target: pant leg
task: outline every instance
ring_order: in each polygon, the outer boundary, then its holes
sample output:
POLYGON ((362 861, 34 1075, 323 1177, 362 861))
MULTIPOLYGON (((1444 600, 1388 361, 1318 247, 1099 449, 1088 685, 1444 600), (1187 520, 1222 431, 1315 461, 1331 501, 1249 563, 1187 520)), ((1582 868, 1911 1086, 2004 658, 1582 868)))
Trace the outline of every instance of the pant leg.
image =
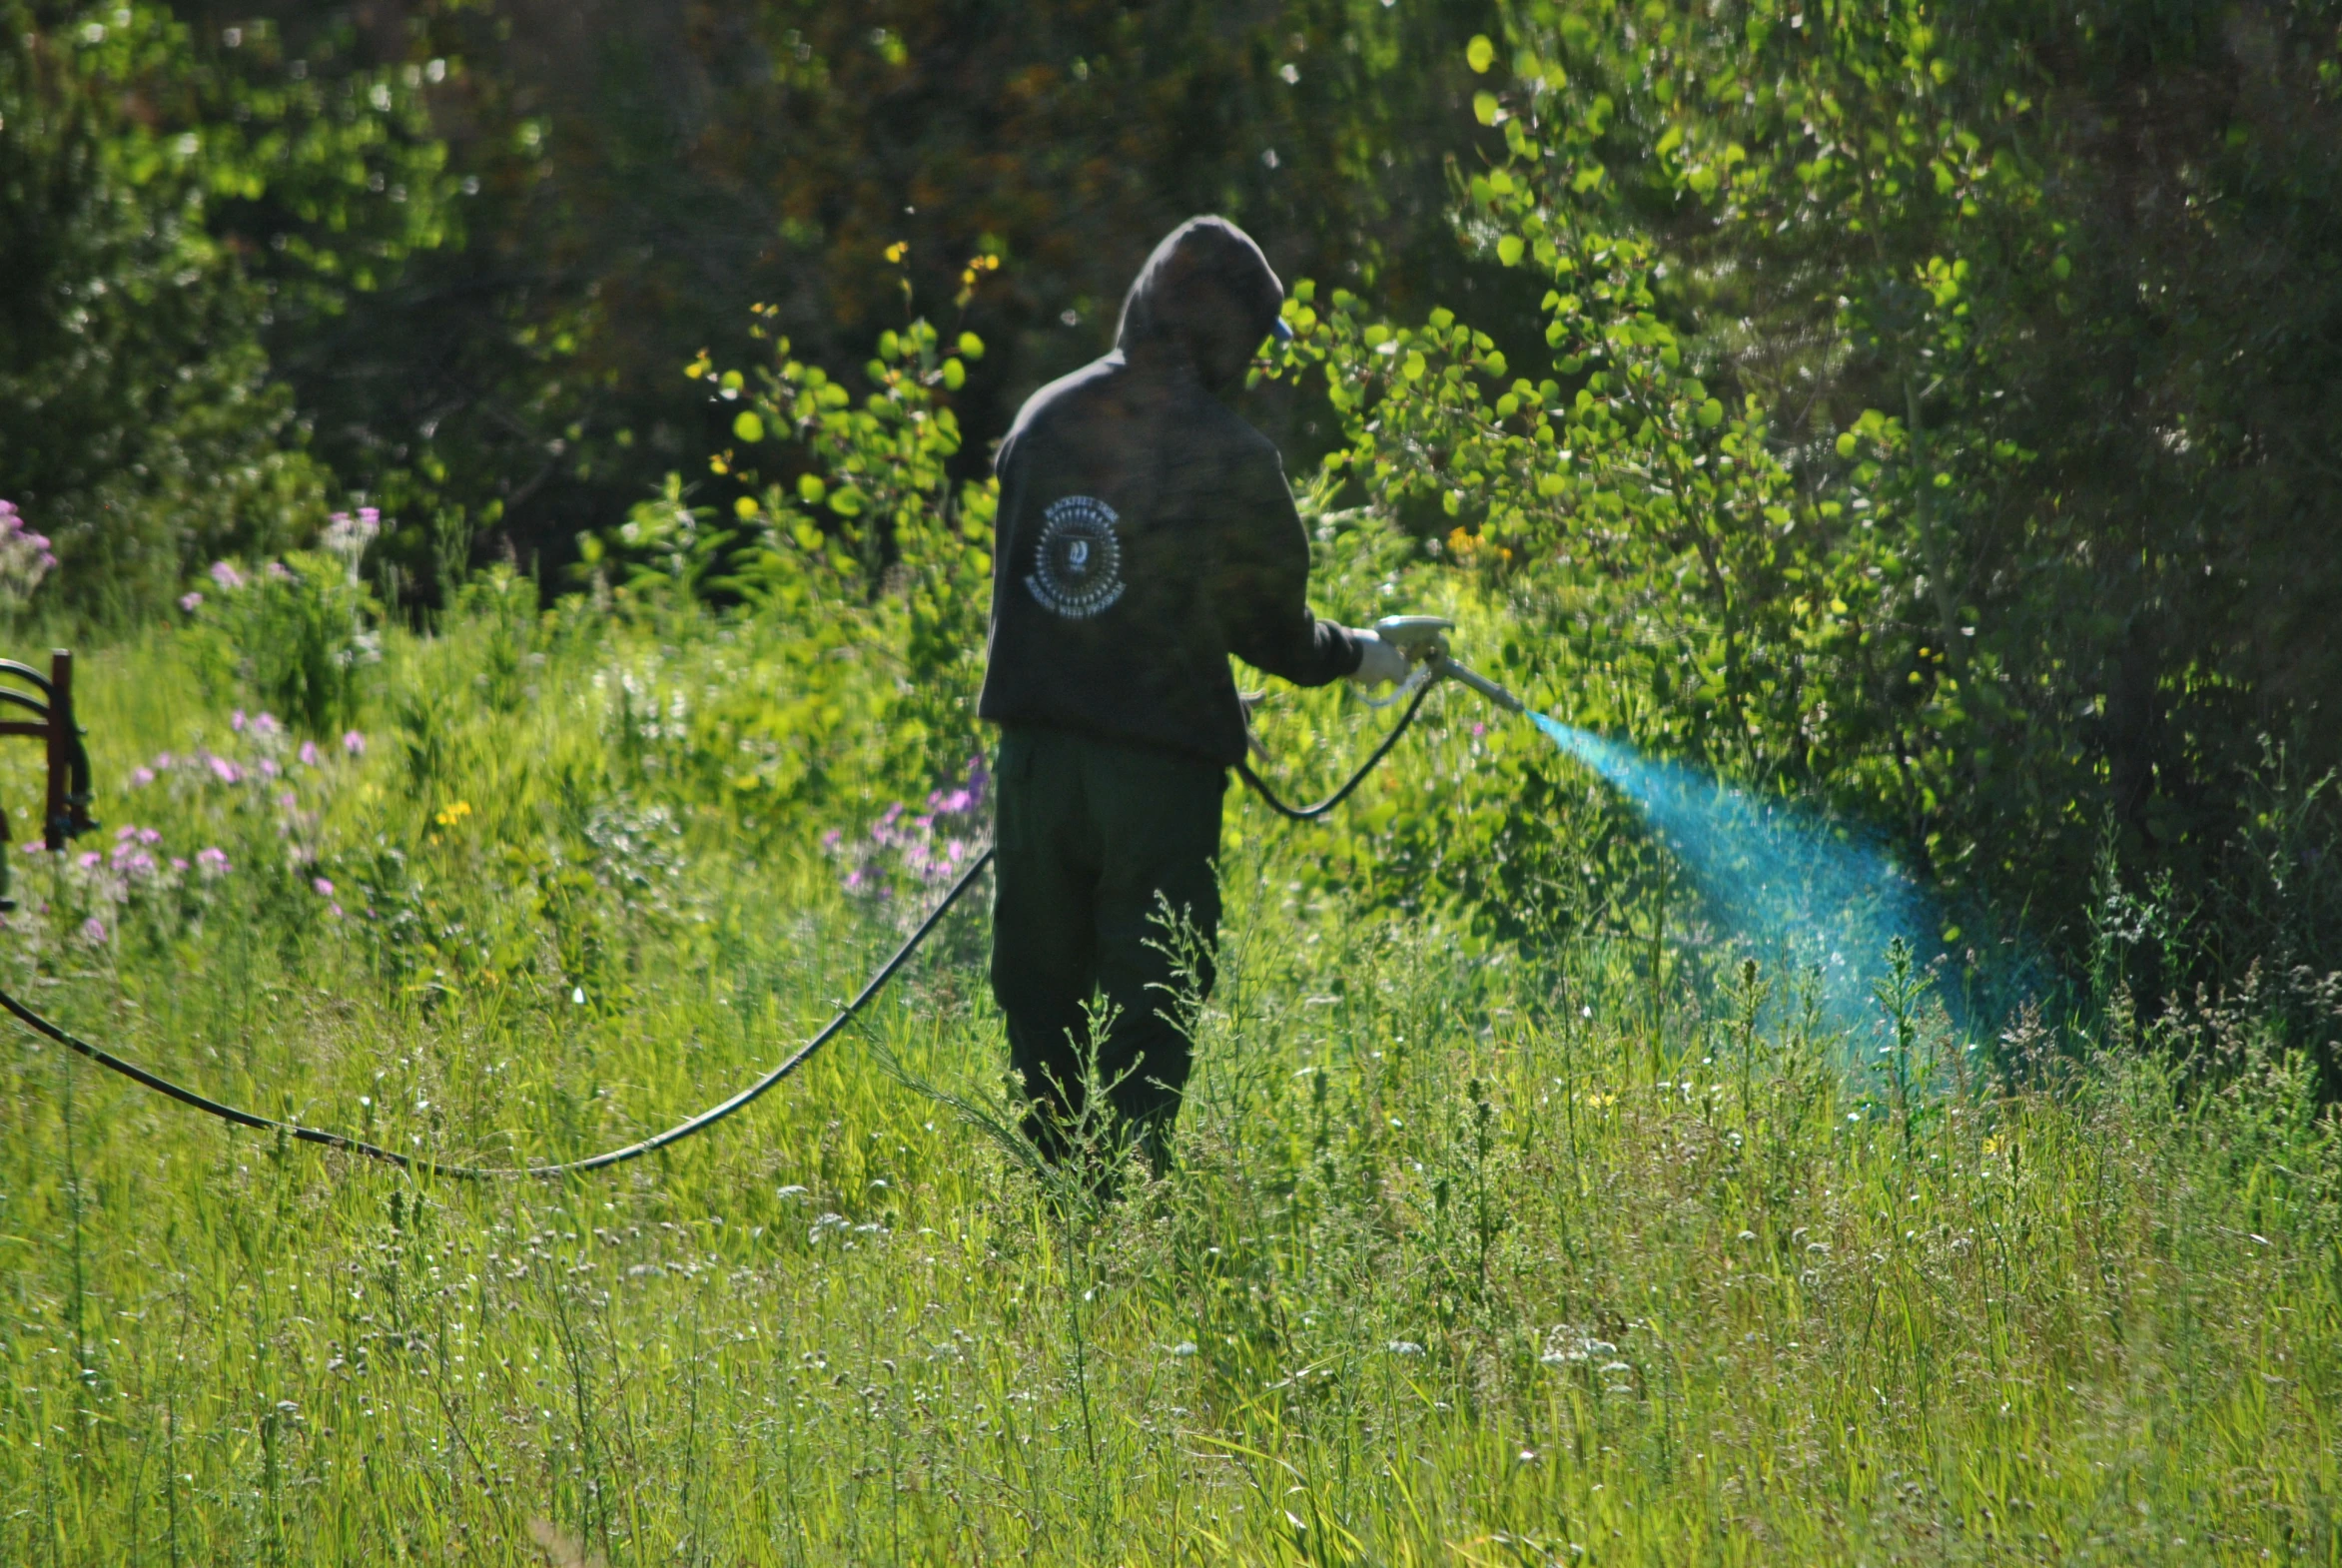
POLYGON ((1003 735, 996 772, 996 889, 991 977, 995 997, 1006 1015, 1011 1064, 1027 1097, 1026 1135, 1051 1159, 1064 1155, 1065 1129, 1083 1114, 1086 1007, 1096 987, 1095 897, 1099 874, 1097 846, 1085 793, 1080 740, 1049 731, 1012 730, 1003 735))
POLYGON ((1093 744, 1087 757, 1086 790, 1099 833, 1100 874, 1094 912, 1094 949, 1098 984, 1116 1015, 1108 1038, 1098 1049, 1098 1068, 1126 1130, 1144 1139, 1158 1159, 1179 1105, 1192 1054, 1182 1012, 1210 994, 1220 902, 1215 871, 1226 770, 1205 762, 1147 750, 1093 744), (1167 906, 1184 930, 1166 923, 1167 906))

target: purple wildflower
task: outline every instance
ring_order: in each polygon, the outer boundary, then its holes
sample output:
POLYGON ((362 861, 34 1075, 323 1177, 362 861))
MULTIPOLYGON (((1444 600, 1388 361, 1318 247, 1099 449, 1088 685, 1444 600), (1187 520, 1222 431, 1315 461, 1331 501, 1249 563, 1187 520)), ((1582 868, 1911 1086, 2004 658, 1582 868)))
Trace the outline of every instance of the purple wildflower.
POLYGON ((131 776, 132 787, 142 787, 151 784, 155 781, 156 775, 150 768, 142 766, 135 769, 131 776))
POLYGON ((80 933, 84 941, 94 946, 100 946, 106 943, 108 935, 105 925, 96 917, 91 917, 83 923, 80 933))
POLYGON ((181 597, 178 602, 180 607, 184 612, 193 613, 204 601, 204 595, 199 591, 191 591, 181 597))
POLYGON ((245 730, 249 722, 246 712, 240 708, 233 711, 231 718, 231 727, 233 731, 240 733, 245 730))
POLYGON ((277 734, 282 727, 279 720, 271 713, 264 711, 253 721, 257 735, 268 736, 277 734))
POLYGON ((176 873, 185 873, 189 868, 189 863, 185 858, 173 857, 170 861, 171 869, 176 873))
POLYGON ((209 572, 210 577, 222 589, 232 591, 243 588, 246 580, 242 572, 233 564, 225 560, 215 561, 209 572))
POLYGON ((238 765, 229 759, 213 754, 207 758, 211 770, 220 781, 227 784, 240 783, 244 775, 238 765))
POLYGON ((208 880, 228 875, 232 869, 229 859, 222 849, 212 846, 200 851, 196 857, 196 867, 208 880))
POLYGON ((272 560, 267 564, 266 574, 272 581, 289 582, 293 580, 293 573, 280 561, 272 560))
POLYGON ((264 757, 257 763, 257 770, 263 779, 275 779, 281 771, 280 766, 273 759, 264 757))
POLYGON ((321 762, 321 755, 315 741, 304 740, 299 752, 299 761, 305 765, 313 767, 319 766, 321 762))
POLYGON ((345 733, 342 740, 345 751, 351 756, 362 756, 368 747, 366 737, 360 732, 354 729, 345 733))
POLYGON ((322 876, 314 879, 313 884, 314 889, 319 895, 330 899, 334 896, 335 890, 334 884, 328 879, 322 876))
POLYGON ((87 851, 78 857, 77 864, 84 870, 95 870, 102 862, 103 856, 98 851, 87 851))

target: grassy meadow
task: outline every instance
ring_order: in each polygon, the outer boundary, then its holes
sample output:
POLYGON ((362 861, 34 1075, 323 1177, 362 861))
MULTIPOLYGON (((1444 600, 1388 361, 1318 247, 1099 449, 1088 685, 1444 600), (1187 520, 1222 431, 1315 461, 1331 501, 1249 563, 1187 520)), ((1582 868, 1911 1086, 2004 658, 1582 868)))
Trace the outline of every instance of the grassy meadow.
MULTIPOLYGON (((1404 911, 1327 872, 1315 839, 1230 796, 1228 934, 1171 1175, 1105 1201, 1040 1180, 1001 1135, 1003 1038, 983 981, 985 911, 959 913, 859 1028, 746 1115, 652 1160, 567 1183, 439 1181, 222 1127, 12 1028, 0 1053, 0 1564, 1588 1563, 2184 1563, 2342 1560, 2342 1157, 2301 1073, 2245 1000, 2080 1032, 2051 1019, 1971 1050, 1920 1002, 1884 1037, 1934 1089, 1898 1098, 1800 1012, 1795 977, 1692 974, 1626 939, 1531 951, 1485 940, 1453 913, 1404 911)), ((85 651, 80 677, 106 828, 59 860, 21 850, 0 977, 31 1004, 138 1062, 243 1106, 461 1161, 556 1160, 632 1140, 732 1092, 817 1026, 899 937, 903 902, 855 895, 812 825, 697 767, 699 707, 758 679, 776 633, 692 613, 627 619, 575 599, 544 615, 482 600, 432 639, 397 632, 349 722, 303 737, 243 706, 185 631, 85 651)), ((29 745, 0 774, 19 837, 38 789, 29 745)), ((1464 741, 1436 716, 1392 791, 1464 741)), ((1375 720, 1325 720, 1334 761, 1375 720)), ((888 802, 833 806, 851 836, 888 802)))

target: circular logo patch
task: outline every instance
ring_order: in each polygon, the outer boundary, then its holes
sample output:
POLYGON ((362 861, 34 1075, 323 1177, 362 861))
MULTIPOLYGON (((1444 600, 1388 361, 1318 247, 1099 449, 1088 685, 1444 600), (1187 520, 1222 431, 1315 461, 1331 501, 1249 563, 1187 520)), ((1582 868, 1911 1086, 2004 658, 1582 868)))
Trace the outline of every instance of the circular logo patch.
POLYGON ((1037 546, 1033 571, 1024 579, 1029 590, 1040 604, 1063 617, 1082 619, 1098 615, 1118 601, 1126 586, 1121 575, 1122 547, 1115 527, 1119 516, 1106 502, 1091 496, 1075 495, 1056 500, 1044 513, 1045 523, 1037 546))

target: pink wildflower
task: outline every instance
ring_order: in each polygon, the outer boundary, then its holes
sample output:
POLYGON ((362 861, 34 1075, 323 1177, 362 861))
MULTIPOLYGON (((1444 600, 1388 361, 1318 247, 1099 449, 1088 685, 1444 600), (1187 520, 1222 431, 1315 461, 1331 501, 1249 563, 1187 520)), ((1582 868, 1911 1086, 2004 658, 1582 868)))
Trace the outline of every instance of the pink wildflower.
POLYGON ((94 946, 104 945, 108 938, 107 928, 97 917, 91 917, 83 923, 80 933, 84 941, 94 946))
POLYGON ((221 589, 234 591, 243 587, 246 579, 241 571, 225 559, 214 563, 209 572, 210 577, 221 589))
POLYGON ((368 747, 366 737, 360 732, 354 729, 345 733, 342 739, 342 743, 346 752, 353 756, 363 755, 368 747))
POLYGON ((193 613, 204 601, 204 595, 199 591, 191 591, 181 597, 178 602, 180 607, 184 612, 193 613))
POLYGON ((313 882, 313 887, 319 895, 330 899, 334 896, 335 890, 334 884, 328 879, 323 877, 316 877, 313 882))
POLYGON ((320 765, 321 755, 314 741, 304 740, 298 755, 300 762, 306 765, 315 767, 320 765))
POLYGON ((228 875, 232 869, 229 859, 223 850, 215 846, 200 851, 196 857, 196 866, 207 879, 228 875))
POLYGON ((248 716, 240 707, 231 714, 231 727, 233 731, 240 733, 246 729, 248 722, 248 716))
POLYGON ((142 766, 135 769, 131 776, 132 787, 142 787, 151 784, 155 781, 156 775, 150 768, 142 766))
POLYGON ((208 759, 211 770, 220 781, 227 784, 235 784, 241 782, 243 775, 242 770, 232 760, 213 754, 208 759))

